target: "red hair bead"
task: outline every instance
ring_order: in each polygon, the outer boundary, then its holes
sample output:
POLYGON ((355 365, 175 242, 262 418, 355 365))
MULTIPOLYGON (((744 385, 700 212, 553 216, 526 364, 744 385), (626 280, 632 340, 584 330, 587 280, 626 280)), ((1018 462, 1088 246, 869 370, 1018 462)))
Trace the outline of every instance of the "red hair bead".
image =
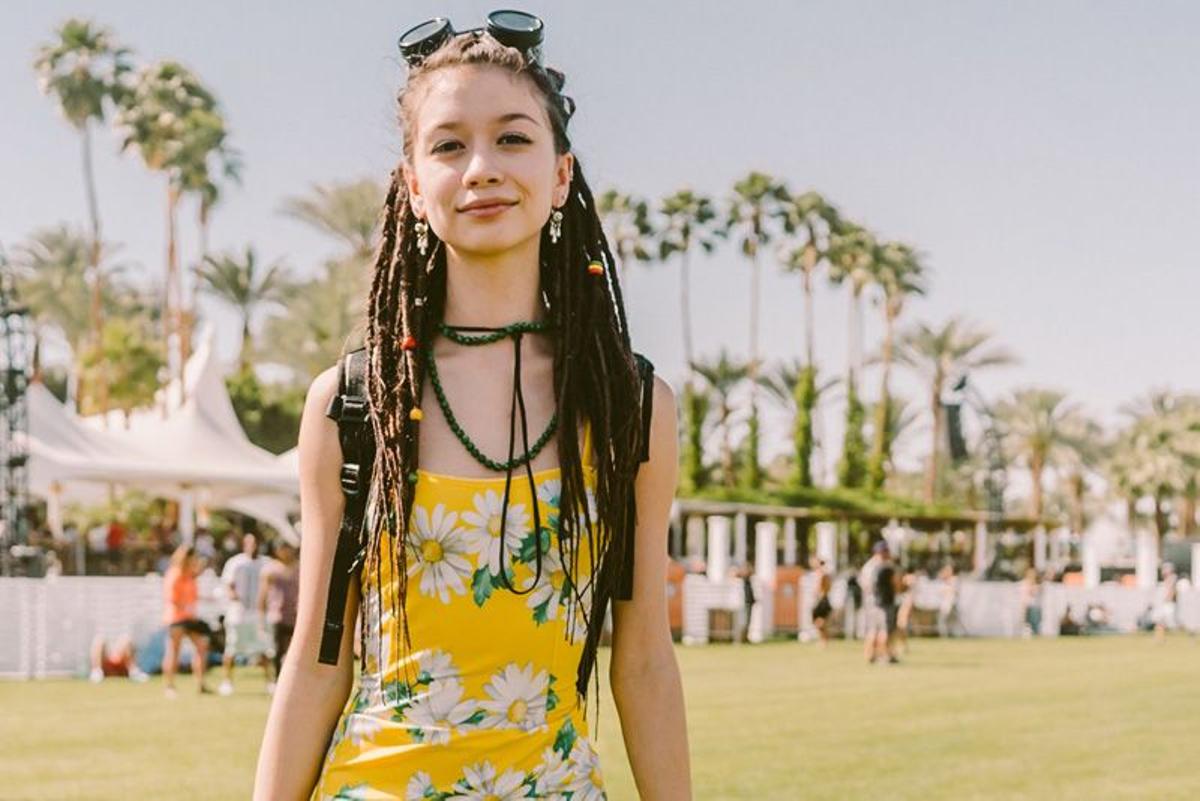
POLYGON ((416 338, 410 335, 402 339, 401 348, 405 351, 416 350, 417 344, 416 338))

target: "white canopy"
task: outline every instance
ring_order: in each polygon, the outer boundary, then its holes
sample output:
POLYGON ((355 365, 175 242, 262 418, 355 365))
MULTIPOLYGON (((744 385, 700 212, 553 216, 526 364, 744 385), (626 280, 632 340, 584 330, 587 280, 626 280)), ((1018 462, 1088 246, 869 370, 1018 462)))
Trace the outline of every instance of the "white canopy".
POLYGON ((202 332, 199 346, 184 368, 185 398, 182 402, 178 379, 159 392, 156 408, 133 411, 127 423, 121 411, 80 418, 68 410, 40 383, 28 388, 30 491, 39 496, 90 501, 102 499, 109 485, 140 488, 167 497, 180 498, 198 491, 198 501, 208 506, 234 508, 270 523, 290 539, 297 537, 287 515, 298 506, 298 472, 294 456, 278 456, 249 442, 238 421, 213 352, 213 332, 210 326, 202 332), (166 417, 160 409, 165 400, 166 417))

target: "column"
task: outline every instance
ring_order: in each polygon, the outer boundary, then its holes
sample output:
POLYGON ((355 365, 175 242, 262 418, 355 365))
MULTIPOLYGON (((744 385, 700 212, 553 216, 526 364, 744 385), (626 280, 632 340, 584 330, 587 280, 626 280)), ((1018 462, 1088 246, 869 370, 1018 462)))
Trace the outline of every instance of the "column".
POLYGON ((769 521, 757 522, 755 529, 756 548, 754 582, 757 599, 752 616, 749 637, 752 642, 761 642, 770 637, 774 630, 773 612, 779 527, 777 523, 769 521))
POLYGON ((735 516, 734 523, 734 527, 733 564, 740 566, 745 565, 747 561, 748 543, 748 523, 746 513, 739 513, 735 516))
POLYGON ((728 517, 720 515, 712 515, 707 518, 708 548, 707 575, 710 581, 716 583, 724 582, 728 574, 731 522, 728 517))
POLYGON ((784 522, 783 535, 783 565, 794 566, 797 564, 797 524, 796 519, 792 517, 787 517, 784 522))

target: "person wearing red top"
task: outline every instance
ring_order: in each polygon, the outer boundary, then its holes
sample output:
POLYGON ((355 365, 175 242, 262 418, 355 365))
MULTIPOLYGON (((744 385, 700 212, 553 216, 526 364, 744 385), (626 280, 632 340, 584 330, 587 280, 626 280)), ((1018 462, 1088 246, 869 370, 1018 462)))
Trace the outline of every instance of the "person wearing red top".
POLYGON ((202 567, 202 559, 197 554, 193 545, 186 543, 177 547, 172 556, 163 582, 164 609, 162 621, 168 625, 168 635, 162 663, 165 692, 168 697, 175 697, 174 677, 178 667, 180 645, 185 634, 191 641, 195 649, 195 658, 192 663, 199 693, 214 692, 204 683, 204 678, 211 632, 207 624, 196 616, 196 606, 198 595, 196 578, 202 567))

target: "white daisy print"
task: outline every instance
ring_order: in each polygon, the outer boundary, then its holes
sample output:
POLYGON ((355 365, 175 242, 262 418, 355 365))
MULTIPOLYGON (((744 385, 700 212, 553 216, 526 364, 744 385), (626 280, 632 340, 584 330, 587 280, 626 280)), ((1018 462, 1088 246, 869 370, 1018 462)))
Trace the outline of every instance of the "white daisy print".
POLYGON ((478 764, 464 768, 464 778, 459 780, 454 787, 455 794, 448 797, 446 801, 521 801, 534 797, 529 795, 530 788, 524 784, 524 775, 520 772, 510 769, 498 776, 495 768, 488 760, 478 764))
POLYGON ((603 787, 603 780, 600 768, 598 754, 585 737, 580 736, 575 741, 569 758, 572 768, 573 777, 568 789, 572 791, 572 801, 603 801, 606 797, 603 787))
POLYGON ((533 770, 536 778, 535 790, 538 797, 545 797, 549 799, 563 799, 563 793, 568 790, 571 778, 571 766, 563 759, 561 755, 550 747, 546 747, 543 752, 542 762, 533 770))
POLYGON ((439 504, 433 508, 432 516, 424 506, 416 506, 413 514, 414 524, 409 546, 416 552, 416 560, 409 570, 409 576, 420 572, 419 590, 422 594, 431 597, 437 596, 445 604, 450 603, 450 591, 462 596, 468 589, 462 578, 471 574, 471 566, 466 556, 468 545, 461 531, 456 528, 458 516, 455 512, 446 513, 444 504, 439 504))
POLYGON ((411 731, 414 737, 435 744, 445 744, 449 742, 453 728, 463 726, 475 711, 477 702, 471 699, 463 700, 464 686, 456 680, 437 679, 432 682, 426 691, 415 695, 411 704, 405 711, 405 718, 417 727, 411 731))
POLYGON ((412 776, 406 786, 405 801, 421 801, 434 792, 434 786, 430 774, 424 771, 419 771, 412 776))
POLYGON ((419 677, 417 681, 426 683, 438 679, 452 679, 458 677, 459 673, 453 663, 451 655, 447 652, 439 649, 425 649, 418 654, 419 677))
MULTIPOLYGON (((541 574, 536 586, 528 595, 526 603, 529 608, 536 611, 541 607, 537 620, 540 623, 557 617, 562 590, 567 578, 560 554, 553 544, 551 548, 542 554, 541 574)), ((537 573, 537 565, 535 560, 529 567, 534 571, 527 581, 524 589, 532 585, 537 573)))
POLYGON ((535 675, 532 661, 523 668, 518 667, 516 663, 511 663, 491 678, 484 688, 489 698, 478 703, 484 714, 479 726, 487 728, 513 728, 528 732, 546 726, 546 695, 548 687, 548 671, 542 670, 535 675))
POLYGON ((349 714, 346 724, 346 737, 357 747, 361 747, 365 744, 372 745, 375 735, 384 727, 385 719, 369 711, 360 711, 349 714))
POLYGON ((560 505, 561 495, 561 479, 547 479, 538 486, 537 493, 537 497, 556 511, 560 505))
MULTIPOLYGON (((463 511, 462 516, 465 527, 466 540, 472 552, 478 555, 478 560, 481 567, 486 564, 492 574, 497 576, 501 574, 500 560, 502 495, 492 489, 474 496, 474 511, 463 511)), ((521 541, 529 525, 529 516, 524 504, 513 503, 509 501, 503 539, 508 561, 520 550, 521 541)))

